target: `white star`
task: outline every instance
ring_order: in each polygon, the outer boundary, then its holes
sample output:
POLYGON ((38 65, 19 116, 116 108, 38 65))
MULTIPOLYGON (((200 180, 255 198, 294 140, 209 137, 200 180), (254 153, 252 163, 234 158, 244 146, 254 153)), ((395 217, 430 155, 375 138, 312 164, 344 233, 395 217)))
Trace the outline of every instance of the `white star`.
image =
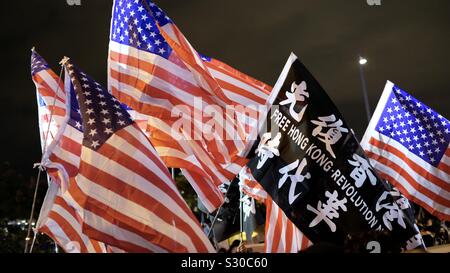
POLYGON ((158 47, 161 43, 161 42, 159 39, 155 41, 155 43, 158 47))
POLYGON ((141 16, 141 20, 145 21, 148 17, 147 16, 146 14, 145 14, 141 16))
POLYGON ((91 147, 95 148, 94 149, 98 146, 99 146, 99 142, 98 141, 94 141, 91 143, 91 147))
POLYGON ((101 94, 96 95, 100 98, 104 98, 105 96, 102 94, 101 94))
POLYGON ((92 94, 88 91, 85 91, 84 94, 85 96, 89 96, 92 94))
POLYGON ((93 136, 97 134, 97 130, 95 129, 91 129, 89 135, 93 136))
POLYGON ((146 23, 146 29, 150 30, 152 26, 151 25, 149 22, 147 25, 146 23))
POLYGON ((435 149, 435 153, 439 154, 441 151, 439 147, 435 149))
POLYGON ((426 154, 422 151, 420 151, 419 155, 420 153, 420 156, 424 157, 425 155, 426 154))
POLYGON ((88 108, 90 109, 87 109, 86 113, 89 115, 93 113, 94 112, 92 108, 88 108))
POLYGON ((102 101, 101 101, 98 103, 102 106, 106 105, 106 102, 102 101))
POLYGON ((141 33, 142 32, 142 28, 140 27, 137 28, 138 33, 141 33))
POLYGON ((396 103, 399 101, 395 98, 394 98, 390 101, 395 104, 396 103))
POLYGON ((94 124, 95 123, 95 119, 91 118, 90 118, 87 123, 90 125, 94 124))
POLYGON ((116 104, 113 106, 118 109, 120 109, 120 105, 116 104))
POLYGON ((106 124, 110 123, 110 119, 104 118, 102 122, 105 124, 106 124))
POLYGON ((121 117, 123 114, 121 112, 117 111, 116 114, 117 116, 121 117))
POLYGON ((81 126, 80 122, 76 121, 75 126, 76 128, 80 129, 81 127, 81 126))
POLYGON ((125 125, 125 122, 121 120, 120 121, 119 119, 118 124, 122 126, 125 125))
POLYGON ((89 99, 88 98, 85 102, 86 105, 90 105, 92 102, 93 101, 89 99))
POLYGON ((105 109, 104 108, 101 112, 101 114, 106 115, 110 112, 105 109))
POLYGON ((384 132, 384 128, 382 127, 380 127, 379 130, 380 132, 384 132))
POLYGON ((392 108, 388 108, 387 112, 390 113, 394 112, 393 111, 392 108))
POLYGON ((431 156, 430 161, 430 162, 435 163, 436 161, 433 156, 432 158, 431 156))
POLYGON ((114 132, 110 129, 112 128, 106 128, 104 131, 104 133, 108 134, 112 134, 114 132))
POLYGON ((165 49, 164 48, 160 48, 159 51, 160 54, 164 54, 165 53, 165 49))
POLYGON ((145 9, 141 6, 139 6, 138 9, 139 12, 141 12, 145 9))
POLYGON ((84 87, 82 88, 89 88, 89 86, 90 85, 86 84, 81 85, 84 87))

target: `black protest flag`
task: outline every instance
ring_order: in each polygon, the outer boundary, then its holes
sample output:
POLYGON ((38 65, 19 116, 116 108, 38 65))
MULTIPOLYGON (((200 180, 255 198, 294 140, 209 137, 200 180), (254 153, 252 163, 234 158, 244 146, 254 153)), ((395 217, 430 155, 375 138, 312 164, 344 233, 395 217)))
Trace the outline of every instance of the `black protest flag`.
POLYGON ((349 235, 378 231, 387 233, 399 249, 412 249, 423 244, 411 212, 412 208, 408 201, 386 182, 380 179, 370 164, 359 143, 337 108, 317 81, 295 55, 291 55, 275 87, 271 97, 273 104, 272 110, 267 116, 266 125, 260 132, 261 139, 253 157, 248 164, 254 176, 295 225, 314 243, 325 242, 343 245, 349 235))

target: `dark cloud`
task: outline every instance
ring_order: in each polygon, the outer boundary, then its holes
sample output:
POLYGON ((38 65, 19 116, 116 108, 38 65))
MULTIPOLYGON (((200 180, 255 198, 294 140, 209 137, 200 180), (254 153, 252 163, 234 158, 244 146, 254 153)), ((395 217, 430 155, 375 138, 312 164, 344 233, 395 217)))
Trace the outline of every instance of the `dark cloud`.
MULTIPOLYGON (((366 75, 373 110, 386 81, 391 80, 446 116, 450 118, 450 86, 448 66, 450 62, 450 2, 446 0, 426 1, 422 0, 394 1, 382 0, 382 7, 369 7, 364 0, 287 0, 279 1, 191 0, 175 1, 161 0, 157 2, 179 26, 191 42, 200 52, 217 58, 273 86, 290 52, 295 52, 328 92, 360 137, 366 127, 357 60, 358 53, 369 58, 366 75)), ((71 7, 63 0, 41 1, 5 1, 1 11, 1 24, 2 64, 0 100, 2 104, 1 123, 4 129, 1 138, 4 145, 1 159, 10 161, 25 172, 30 173, 32 164, 40 158, 35 96, 35 89, 30 77, 29 64, 30 48, 34 45, 56 70, 62 56, 67 55, 102 83, 106 84, 106 68, 107 48, 112 1, 81 0, 81 7, 71 7)))

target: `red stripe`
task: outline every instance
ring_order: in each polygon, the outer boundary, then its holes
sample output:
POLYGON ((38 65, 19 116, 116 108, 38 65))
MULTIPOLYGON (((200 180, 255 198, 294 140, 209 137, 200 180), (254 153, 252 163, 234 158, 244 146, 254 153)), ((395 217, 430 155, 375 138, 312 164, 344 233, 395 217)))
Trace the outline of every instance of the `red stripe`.
POLYGON ((259 90, 268 96, 272 90, 272 87, 250 76, 245 74, 226 64, 216 59, 211 59, 211 61, 209 62, 204 62, 204 64, 208 67, 221 72, 237 80, 245 83, 259 90))
MULTIPOLYGON (((286 223, 285 240, 286 244, 285 247, 285 251, 286 253, 291 252, 294 236, 293 237, 294 232, 293 227, 290 223, 289 218, 288 220, 286 216, 286 223)), ((282 213, 282 211, 280 208, 280 213, 282 213)))
MULTIPOLYGON (((157 245, 163 248, 176 252, 187 252, 187 249, 183 246, 169 237, 163 235, 149 226, 135 220, 107 205, 89 196, 85 195, 77 185, 74 182, 71 186, 70 193, 79 204, 82 207, 86 210, 91 212, 108 222, 132 233, 135 233, 149 242, 157 245)), ((98 240, 110 245, 116 246, 127 251, 135 251, 135 248, 128 248, 127 245, 132 243, 131 241, 127 241, 128 244, 119 244, 117 239, 111 241, 111 237, 100 237, 95 233, 91 233, 92 231, 84 221, 83 228, 83 232, 90 237, 98 240)), ((147 252, 150 251, 136 245, 140 250, 139 252, 147 252)))
POLYGON ((53 219, 54 221, 58 223, 58 224, 67 236, 69 240, 77 242, 80 244, 80 252, 84 253, 88 253, 89 252, 84 242, 78 233, 72 226, 69 222, 56 212, 54 211, 50 211, 49 214, 49 218, 53 219))
MULTIPOLYGON (((136 188, 130 186, 116 177, 102 171, 91 165, 83 160, 80 167, 80 173, 92 181, 134 202, 151 211, 155 211, 155 206, 159 201, 136 188)), ((149 171, 139 162, 129 157, 125 154, 107 144, 105 144, 97 151, 106 156, 109 155, 109 159, 113 161, 117 161, 121 164, 130 168, 139 175, 148 179, 156 186, 168 194, 191 218, 195 222, 190 211, 180 196, 178 195, 153 173, 149 171)), ((198 238, 193 229, 184 220, 172 212, 162 204, 156 208, 158 208, 158 212, 156 214, 167 223, 175 222, 176 226, 185 232, 190 238, 198 238)))
POLYGON ((437 217, 442 220, 449 221, 450 221, 450 215, 448 215, 444 213, 442 213, 435 209, 427 203, 417 198, 415 195, 411 195, 401 183, 388 174, 383 172, 379 171, 380 175, 382 178, 387 180, 392 184, 399 189, 402 194, 409 200, 410 200, 426 209, 428 211, 433 215, 437 217))
POLYGON ((76 141, 71 138, 67 137, 66 135, 62 135, 59 146, 63 149, 77 156, 81 155, 81 143, 80 143, 76 141))
MULTIPOLYGON (((386 143, 379 141, 375 138, 371 138, 369 143, 374 146, 378 148, 386 151, 396 156, 406 164, 413 170, 420 175, 425 179, 447 191, 450 192, 450 186, 449 181, 445 181, 435 176, 410 159, 403 153, 396 148, 386 143)), ((403 170, 400 166, 398 170, 403 170)))
MULTIPOLYGON (((172 73, 157 65, 131 56, 118 53, 110 50, 110 59, 115 62, 127 65, 146 72, 186 92, 191 94, 192 96, 201 97, 209 103, 214 103, 209 94, 206 94, 204 90, 188 81, 172 73)), ((121 82, 124 82, 151 96, 160 95, 157 93, 166 93, 149 85, 151 84, 133 76, 121 72, 111 68, 111 77, 121 82), (152 88, 153 88, 160 92, 152 92, 152 88)), ((189 73, 190 73, 187 69, 179 69, 189 73)))
POLYGON ((93 237, 98 238, 103 241, 115 246, 119 248, 126 249, 127 252, 136 253, 146 253, 151 252, 149 249, 140 247, 140 246, 133 244, 128 241, 119 240, 114 237, 102 232, 87 224, 83 224, 84 232, 91 235, 93 237))
POLYGON ((75 176, 78 172, 78 168, 64 159, 65 158, 62 158, 53 153, 52 153, 49 158, 51 162, 62 164, 66 171, 69 176, 70 177, 75 176))
MULTIPOLYGON (((432 200, 437 202, 446 207, 450 207, 450 201, 431 191, 427 188, 419 183, 408 173, 401 167, 387 158, 385 157, 379 156, 371 152, 365 152, 369 157, 389 167, 394 170, 396 175, 402 176, 413 188, 425 195, 432 200)), ((425 181, 429 183, 429 181, 425 181)))

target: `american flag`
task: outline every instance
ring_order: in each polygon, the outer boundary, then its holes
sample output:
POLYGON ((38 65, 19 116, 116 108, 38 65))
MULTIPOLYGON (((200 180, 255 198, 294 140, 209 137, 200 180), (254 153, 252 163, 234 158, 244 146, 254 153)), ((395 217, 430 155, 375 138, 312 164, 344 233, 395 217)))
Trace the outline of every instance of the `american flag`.
MULTIPOLYGON (((168 166, 181 169, 209 211, 215 210, 223 201, 223 195, 217 186, 234 178, 246 161, 243 157, 249 145, 251 133, 256 133, 256 129, 260 105, 265 105, 271 88, 264 84, 234 69, 219 61, 198 54, 167 15, 150 0, 119 0, 114 2, 109 49, 109 72, 108 83, 111 91, 118 99, 136 111, 149 117, 146 132, 161 157, 168 166), (248 114, 237 111, 237 119, 225 115, 227 123, 232 125, 223 131, 231 137, 216 136, 212 139, 207 139, 202 135, 193 136, 187 132, 171 130, 172 125, 181 118, 172 116, 171 110, 176 106, 182 105, 192 113, 198 107, 194 103, 196 98, 201 98, 203 102, 202 107, 209 105, 217 105, 223 108, 227 104, 246 106, 253 105, 248 114)), ((193 130, 202 128, 208 119, 200 119, 186 120, 190 115, 183 116, 193 130)))
POLYGON ((69 61, 65 64, 66 74, 70 76, 69 89, 76 94, 80 111, 83 134, 78 174, 70 181, 70 187, 68 191, 72 198, 71 204, 82 214, 83 233, 108 245, 129 252, 212 252, 214 249, 200 227, 198 222, 178 191, 166 167, 160 159, 152 145, 136 123, 132 121, 125 107, 99 84, 69 61))
POLYGON ((442 220, 450 220, 450 122, 441 115, 389 81, 385 88, 373 117, 362 141, 362 146, 370 158, 374 168, 378 170, 382 177, 390 182, 400 190, 407 198, 421 206, 442 220))
POLYGON ((47 171, 49 176, 49 187, 36 226, 37 230, 46 234, 54 240, 66 253, 79 252, 105 252, 105 245, 89 238, 82 233, 80 218, 75 209, 69 205, 61 191, 60 185, 61 181, 58 170, 68 170, 71 175, 75 174, 74 169, 76 164, 77 151, 81 144, 77 142, 81 140, 81 134, 78 134, 78 138, 72 134, 74 138, 70 139, 65 136, 57 137, 59 131, 66 121, 66 95, 62 82, 49 66, 47 62, 33 49, 31 57, 31 66, 32 78, 36 86, 36 92, 38 104, 39 126, 41 138, 42 149, 44 154, 42 163, 43 167, 47 167, 47 171), (51 153, 55 151, 52 147, 56 141, 60 141, 60 147, 59 152, 51 153))
POLYGON ((292 221, 291 222, 283 211, 272 199, 257 181, 253 178, 249 169, 243 168, 239 174, 240 180, 240 187, 243 192, 256 200, 264 203, 266 207, 266 213, 265 236, 264 247, 265 253, 297 253, 306 249, 312 246, 312 242, 298 229, 292 221))

